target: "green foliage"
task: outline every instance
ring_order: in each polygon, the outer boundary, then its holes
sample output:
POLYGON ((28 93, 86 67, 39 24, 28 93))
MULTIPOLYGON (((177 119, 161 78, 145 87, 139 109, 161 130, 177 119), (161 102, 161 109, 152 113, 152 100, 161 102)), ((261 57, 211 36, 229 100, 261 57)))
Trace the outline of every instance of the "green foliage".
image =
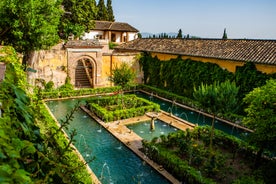
POLYGON ((229 81, 225 81, 227 82, 219 83, 216 82, 212 85, 206 85, 202 84, 198 89, 194 88, 194 98, 200 103, 203 108, 208 110, 213 116, 211 133, 210 134, 210 155, 211 157, 214 126, 214 124, 215 118, 218 113, 225 113, 230 112, 236 109, 237 104, 237 99, 238 89, 235 84, 236 83, 230 83, 229 81))
POLYGON ((61 91, 71 91, 75 88, 74 87, 71 83, 70 81, 72 80, 68 77, 66 77, 65 84, 59 87, 58 90, 61 91))
POLYGON ((120 86, 114 86, 116 87, 98 88, 90 88, 92 89, 86 88, 82 89, 74 90, 69 87, 70 88, 64 87, 62 87, 56 90, 54 90, 50 92, 41 92, 41 98, 46 99, 57 98, 74 97, 81 96, 85 96, 89 95, 90 96, 102 94, 107 94, 116 92, 122 89, 120 86))
POLYGON ((193 93, 195 100, 199 102, 202 106, 203 108, 208 110, 209 112, 213 114, 224 113, 234 112, 237 108, 238 101, 237 96, 239 89, 234 82, 231 83, 230 81, 226 81, 221 83, 215 82, 214 84, 210 85, 206 85, 202 84, 198 89, 194 87, 194 93, 193 93))
POLYGON ((54 89, 54 85, 53 81, 49 81, 49 82, 45 84, 45 91, 50 91, 54 89))
POLYGON ((113 12, 112 4, 112 0, 107 0, 107 14, 108 18, 107 21, 109 21, 114 22, 115 20, 115 18, 113 12))
POLYGON ((268 149, 275 153, 276 149, 275 145, 276 143, 276 133, 275 135, 276 129, 276 80, 271 80, 266 81, 268 82, 263 86, 255 89, 244 97, 244 102, 248 105, 245 111, 248 115, 243 119, 243 123, 254 131, 249 137, 250 143, 258 147, 259 149, 257 156, 258 156, 256 160, 256 166, 260 160, 261 154, 263 153, 264 149, 268 149))
POLYGON ((1 144, 0 149, 0 183, 51 183, 54 181, 61 183, 79 183, 77 182, 92 183, 83 163, 79 159, 77 155, 73 152, 69 146, 71 142, 66 139, 62 131, 57 131, 58 127, 39 100, 39 98, 35 98, 27 93, 27 82, 21 65, 14 50, 8 46, 0 49, 0 54, 5 53, 4 56, 0 56, 0 62, 5 62, 7 67, 5 80, 0 85, 0 101, 1 105, 0 130, 0 140, 1 144), (54 130, 56 136, 51 136, 54 130), (50 123, 53 126, 49 127, 50 123))
MULTIPOLYGON (((167 136, 162 138, 157 141, 157 138, 152 140, 151 142, 143 141, 143 150, 146 155, 162 166, 167 170, 168 170, 177 178, 181 181, 184 181, 188 183, 231 183, 240 178, 247 177, 251 179, 258 177, 256 173, 252 174, 251 164, 254 159, 254 154, 255 150, 245 142, 239 139, 229 135, 221 131, 215 130, 214 139, 214 143, 216 150, 212 156, 211 162, 208 158, 208 153, 206 150, 206 145, 208 144, 210 127, 207 126, 203 127, 197 127, 193 130, 179 131, 171 133, 167 136), (242 167, 247 169, 245 170, 238 170, 242 167), (248 176, 249 172, 253 176, 248 176)), ((266 166, 266 163, 262 164, 266 166)))
POLYGON ((97 6, 98 9, 97 20, 105 21, 108 20, 108 16, 109 16, 106 8, 104 0, 99 0, 97 6))
POLYGON ((132 84, 135 77, 135 73, 130 67, 127 63, 123 63, 119 66, 115 66, 113 70, 112 68, 111 75, 108 79, 116 85, 122 86, 122 88, 124 88, 128 85, 132 84))
POLYGON ((135 117, 144 115, 147 112, 157 112, 161 109, 159 105, 149 101, 145 99, 136 97, 136 95, 115 95, 113 96, 97 97, 91 98, 87 100, 88 106, 89 109, 105 122, 113 121, 123 119, 135 117))
POLYGON ((51 46, 55 45, 59 41, 59 37, 57 33, 57 28, 59 24, 59 20, 61 13, 60 5, 60 1, 53 1, 27 0, 23 1, 19 0, 12 1, 6 0, 1 0, 0 7, 0 43, 13 46, 17 52, 20 52, 24 54, 23 63, 26 64, 30 56, 29 56, 32 51, 43 49, 47 49, 51 46))
POLYGON ((224 30, 224 32, 222 38, 223 39, 228 39, 226 31, 226 27, 224 30))
POLYGON ((189 60, 183 60, 179 57, 168 61, 161 62, 157 57, 153 58, 148 53, 144 53, 144 56, 140 59, 140 63, 142 67, 144 74, 144 83, 162 89, 175 93, 179 95, 188 97, 189 98, 193 98, 193 88, 201 85, 201 83, 208 84, 212 84, 216 81, 221 82, 233 79, 233 74, 219 67, 218 65, 209 63, 204 63, 196 61, 189 60))
POLYGON ((113 42, 109 42, 109 49, 113 49, 117 46, 119 45, 113 42))
POLYGON ((242 102, 242 100, 245 96, 247 94, 255 88, 258 87, 265 85, 267 80, 270 78, 276 78, 275 73, 274 75, 272 74, 269 75, 261 72, 257 70, 255 65, 251 62, 248 62, 243 65, 244 66, 238 67, 237 67, 235 75, 235 80, 238 87, 239 85, 240 90, 239 91, 239 98, 242 102))
POLYGON ((177 38, 183 38, 182 31, 180 28, 178 32, 177 38))
POLYGON ((94 28, 94 20, 96 19, 97 15, 97 9, 95 0, 62 0, 62 4, 64 8, 64 12, 61 18, 61 23, 59 26, 60 37, 67 39, 70 34, 76 35, 74 36, 79 37, 85 32, 88 32, 92 29, 94 28))

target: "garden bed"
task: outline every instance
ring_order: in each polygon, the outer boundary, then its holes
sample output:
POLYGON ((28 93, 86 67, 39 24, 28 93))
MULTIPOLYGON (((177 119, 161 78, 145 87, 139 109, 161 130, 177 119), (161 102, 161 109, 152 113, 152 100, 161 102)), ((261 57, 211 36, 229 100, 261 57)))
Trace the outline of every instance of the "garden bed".
POLYGON ((175 133, 172 133, 167 136, 162 136, 151 141, 152 142, 143 141, 143 152, 151 159, 160 164, 174 176, 181 181, 184 181, 190 183, 220 183, 224 184, 237 183, 262 183, 263 181, 267 181, 268 176, 265 176, 266 169, 268 165, 273 165, 271 160, 262 159, 262 165, 258 168, 254 168, 255 154, 256 150, 241 140, 217 130, 215 130, 215 135, 213 141, 214 145, 212 150, 209 149, 210 133, 210 128, 206 127, 197 127, 192 131, 189 130, 185 132, 179 131, 175 133), (263 173, 261 178, 257 173, 263 173))
POLYGON ((117 94, 119 95, 107 96, 103 96, 90 98, 87 102, 87 105, 90 110, 91 111, 101 119, 106 122, 114 121, 124 119, 140 116, 141 116, 148 112, 156 112, 160 111, 160 107, 157 103, 151 102, 145 99, 137 97, 136 95, 129 95, 117 94))

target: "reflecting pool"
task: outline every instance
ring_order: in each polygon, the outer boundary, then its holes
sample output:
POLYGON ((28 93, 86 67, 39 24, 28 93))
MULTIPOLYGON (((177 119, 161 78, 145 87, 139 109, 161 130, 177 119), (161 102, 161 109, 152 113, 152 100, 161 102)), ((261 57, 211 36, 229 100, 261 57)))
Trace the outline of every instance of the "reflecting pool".
MULTIPOLYGON (((79 109, 74 115, 74 118, 69 127, 68 132, 76 129, 78 133, 75 139, 74 144, 85 159, 88 160, 95 156, 95 160, 88 164, 92 170, 103 184, 115 183, 121 184, 142 183, 149 184, 154 183, 163 184, 170 183, 163 176, 146 164, 130 150, 126 147, 112 135, 103 128, 97 122, 90 118, 86 113, 79 109)), ((50 101, 46 103, 58 121, 65 116, 74 106, 77 101, 75 100, 67 100, 63 101, 50 101)))
MULTIPOLYGON (((136 92, 135 94, 140 97, 144 98, 159 104, 161 109, 162 110, 172 114, 191 123, 201 125, 199 126, 207 125, 211 126, 212 120, 213 119, 209 117, 202 114, 176 105, 170 102, 165 101, 158 98, 152 95, 150 95, 140 92, 136 92)), ((214 127, 236 137, 240 138, 244 137, 247 133, 246 131, 233 126, 224 122, 217 120, 215 120, 215 122, 214 127)))
POLYGON ((155 123, 155 129, 153 130, 151 130, 150 124, 152 123, 149 121, 137 123, 135 124, 127 125, 128 128, 132 130, 137 134, 144 139, 149 141, 153 139, 154 137, 158 137, 161 135, 168 135, 169 133, 177 131, 178 129, 167 124, 157 119, 154 123, 155 123))

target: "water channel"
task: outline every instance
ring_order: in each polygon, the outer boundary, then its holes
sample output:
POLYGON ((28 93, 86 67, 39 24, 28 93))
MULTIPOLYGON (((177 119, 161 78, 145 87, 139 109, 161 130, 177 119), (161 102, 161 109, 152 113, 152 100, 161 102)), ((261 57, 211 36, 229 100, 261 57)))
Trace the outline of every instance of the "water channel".
MULTIPOLYGON (((117 139, 103 128, 94 120, 89 117, 86 113, 79 109, 74 115, 74 119, 70 124, 68 131, 76 129, 78 133, 74 140, 76 140, 74 144, 85 159, 88 160, 95 156, 95 159, 89 165, 92 170, 103 184, 117 183, 120 184, 143 183, 147 184, 154 183, 163 184, 170 183, 156 171, 142 161, 142 160, 126 147, 120 143, 117 139)), ((47 104, 51 111, 53 113, 57 120, 64 118, 66 114, 73 108, 77 100, 66 100, 62 101, 49 101, 47 104)))
MULTIPOLYGON (((89 164, 90 167, 103 184, 118 183, 122 184, 127 183, 169 183, 165 178, 145 163, 112 135, 103 128, 94 120, 84 112, 82 110, 78 110, 74 115, 74 119, 70 124, 69 131, 76 129, 78 134, 75 138, 75 145, 84 158, 89 161, 94 155, 96 159, 89 164)), ((200 113, 185 109, 174 104, 144 93, 139 92, 135 95, 147 99, 159 104, 162 110, 170 113, 192 123, 200 125, 211 125, 212 119, 200 113)), ((150 122, 146 122, 130 125, 127 126, 144 139, 150 140, 161 135, 166 135, 170 132, 176 131, 176 129, 159 120, 155 120, 155 131, 150 131, 150 122)), ((73 108, 77 101, 78 100, 64 100, 62 101, 49 101, 47 104, 51 111, 53 113, 57 120, 64 118, 69 111, 73 108)), ((220 121, 216 120, 215 123, 215 128, 237 137, 240 137, 247 133, 245 131, 220 121)))
MULTIPOLYGON (((212 118, 204 115, 201 113, 195 112, 176 105, 174 103, 162 100, 152 95, 150 95, 140 92, 136 92, 135 94, 140 97, 144 98, 159 104, 161 109, 162 110, 172 114, 191 123, 196 124, 200 126, 208 125, 211 126, 212 120, 212 118)), ((241 129, 221 121, 217 120, 215 120, 214 128, 224 131, 226 133, 237 137, 240 138, 244 137, 247 133, 247 131, 241 129)))

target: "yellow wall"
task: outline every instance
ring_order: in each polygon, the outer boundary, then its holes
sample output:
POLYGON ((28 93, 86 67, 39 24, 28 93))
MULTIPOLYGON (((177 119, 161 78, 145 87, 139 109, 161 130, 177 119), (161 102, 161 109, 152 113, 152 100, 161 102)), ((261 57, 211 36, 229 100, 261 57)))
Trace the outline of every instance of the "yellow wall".
MULTIPOLYGON (((190 59, 195 61, 208 62, 217 64, 222 68, 234 73, 236 71, 236 67, 239 66, 243 66, 244 64, 244 62, 239 61, 225 60, 213 58, 200 57, 188 56, 181 56, 181 57, 183 60, 190 59)), ((255 64, 257 69, 260 71, 270 74, 271 73, 276 73, 276 65, 269 65, 259 64, 255 64)), ((156 53, 151 53, 152 57, 158 56, 157 57, 157 58, 163 61, 164 61, 177 58, 179 56, 177 55, 172 54, 156 53)))
POLYGON ((102 61, 103 66, 102 67, 102 78, 104 82, 104 85, 108 86, 112 85, 108 80, 108 78, 111 74, 112 68, 113 70, 116 66, 118 67, 123 63, 128 63, 133 70, 134 71, 136 72, 136 81, 137 83, 141 83, 143 77, 142 72, 140 69, 140 67, 138 61, 135 59, 137 55, 137 53, 122 53, 120 54, 112 54, 104 55, 102 58, 103 63, 102 61))

